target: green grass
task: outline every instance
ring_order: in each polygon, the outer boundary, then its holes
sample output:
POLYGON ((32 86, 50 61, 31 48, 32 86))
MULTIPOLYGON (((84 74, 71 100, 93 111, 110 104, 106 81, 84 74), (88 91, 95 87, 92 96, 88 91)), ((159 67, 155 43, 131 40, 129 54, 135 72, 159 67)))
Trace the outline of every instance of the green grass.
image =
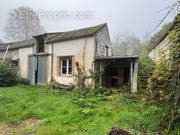
POLYGON ((103 135, 107 134, 110 130, 112 126, 119 126, 124 129, 134 134, 137 131, 141 131, 154 132, 159 131, 159 127, 157 125, 159 120, 159 116, 162 112, 161 109, 156 107, 147 105, 144 101, 136 101, 128 99, 124 96, 113 95, 105 97, 101 96, 90 96, 84 99, 79 96, 76 92, 67 92, 63 91, 59 92, 55 92, 44 87, 32 86, 17 86, 13 87, 6 87, 0 88, 0 119, 1 123, 7 123, 16 124, 28 119, 39 119, 41 124, 35 129, 25 129, 30 132, 33 131, 33 135, 98 135, 103 135))

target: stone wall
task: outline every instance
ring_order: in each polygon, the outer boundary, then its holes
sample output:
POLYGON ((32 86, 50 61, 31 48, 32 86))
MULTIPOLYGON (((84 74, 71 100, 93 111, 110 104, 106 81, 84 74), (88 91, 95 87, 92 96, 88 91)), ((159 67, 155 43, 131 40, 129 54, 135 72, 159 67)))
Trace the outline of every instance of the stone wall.
POLYGON ((171 45, 169 40, 168 36, 160 43, 150 52, 148 56, 154 61, 154 62, 159 63, 159 62, 161 59, 163 55, 167 55, 165 56, 168 57, 168 53, 169 53, 168 49, 170 46, 171 45))

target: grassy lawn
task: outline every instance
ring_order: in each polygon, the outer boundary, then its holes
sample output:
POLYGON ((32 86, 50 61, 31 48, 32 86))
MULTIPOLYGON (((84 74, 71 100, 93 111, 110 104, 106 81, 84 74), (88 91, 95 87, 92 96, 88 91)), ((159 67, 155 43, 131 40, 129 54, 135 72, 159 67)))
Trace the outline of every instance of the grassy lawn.
POLYGON ((23 135, 27 134, 38 135, 106 135, 110 131, 112 126, 118 126, 128 131, 133 134, 136 132, 142 132, 144 131, 152 133, 153 132, 159 131, 157 124, 159 120, 159 115, 163 112, 159 108, 152 106, 147 105, 144 101, 140 100, 135 100, 131 97, 138 97, 135 95, 130 95, 126 94, 120 95, 114 94, 110 96, 105 96, 100 95, 94 96, 90 95, 83 99, 83 94, 76 91, 70 92, 49 90, 48 88, 35 86, 16 86, 14 87, 0 88, 0 129, 2 126, 4 130, 9 127, 13 127, 12 130, 8 130, 10 135, 10 131, 13 135, 23 135), (29 119, 30 123, 31 124, 27 124, 29 119))

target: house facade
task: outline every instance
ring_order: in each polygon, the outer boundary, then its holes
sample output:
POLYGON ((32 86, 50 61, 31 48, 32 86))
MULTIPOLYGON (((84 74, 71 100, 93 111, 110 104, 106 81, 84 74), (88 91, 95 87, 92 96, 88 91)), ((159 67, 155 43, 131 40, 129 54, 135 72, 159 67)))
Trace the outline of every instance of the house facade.
POLYGON ((0 47, 0 62, 4 61, 3 60, 3 58, 5 58, 5 62, 9 64, 13 67, 18 70, 20 75, 25 78, 27 78, 28 65, 27 58, 28 55, 33 53, 34 49, 34 40, 32 39, 33 40, 22 41, 18 42, 10 43, 1 44, 0 47), (8 50, 6 55, 5 57, 5 53, 8 48, 8 50))
POLYGON ((6 50, 8 50, 5 59, 10 61, 11 65, 15 60, 17 65, 16 65, 18 70, 22 77, 28 78, 32 84, 36 84, 43 85, 48 84, 52 80, 54 80, 61 84, 68 85, 72 84, 76 85, 75 77, 78 73, 77 68, 81 68, 88 77, 90 74, 89 69, 94 71, 99 70, 103 67, 105 71, 104 75, 100 79, 101 85, 108 87, 116 87, 120 88, 124 83, 128 83, 130 81, 132 91, 135 92, 137 91, 137 78, 138 60, 138 56, 123 57, 119 57, 113 56, 112 51, 112 47, 110 39, 108 27, 106 23, 99 25, 95 26, 66 32, 52 33, 47 33, 40 35, 34 36, 32 40, 25 41, 7 44, 0 46, 0 60, 2 60, 4 56, 6 50), (9 44, 9 48, 7 47, 9 44))
POLYGON ((165 32, 163 36, 159 40, 151 50, 152 51, 150 51, 148 56, 157 64, 161 62, 162 58, 165 59, 169 58, 168 57, 169 51, 169 49, 172 44, 170 41, 170 40, 169 36, 175 27, 176 24, 174 23, 172 23, 168 29, 167 32, 165 32))
POLYGON ((169 49, 168 49, 170 46, 171 45, 168 35, 165 35, 162 40, 159 41, 153 48, 150 52, 148 56, 156 63, 158 64, 161 60, 163 58, 167 58, 169 53, 169 49))

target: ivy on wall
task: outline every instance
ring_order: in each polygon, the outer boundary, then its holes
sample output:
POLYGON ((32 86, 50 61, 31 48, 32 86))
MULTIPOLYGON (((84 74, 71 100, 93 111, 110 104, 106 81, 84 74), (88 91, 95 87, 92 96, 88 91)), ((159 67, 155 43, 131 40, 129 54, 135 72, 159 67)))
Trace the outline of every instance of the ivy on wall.
POLYGON ((149 89, 151 93, 153 103, 155 104, 167 106, 168 110, 166 115, 162 116, 162 122, 160 122, 161 126, 165 129, 167 134, 172 130, 176 128, 176 129, 180 128, 180 14, 178 14, 173 23, 174 28, 170 34, 169 33, 169 37, 171 44, 171 45, 169 49, 169 56, 167 57, 162 58, 161 63, 158 64, 155 69, 149 81, 149 89))

